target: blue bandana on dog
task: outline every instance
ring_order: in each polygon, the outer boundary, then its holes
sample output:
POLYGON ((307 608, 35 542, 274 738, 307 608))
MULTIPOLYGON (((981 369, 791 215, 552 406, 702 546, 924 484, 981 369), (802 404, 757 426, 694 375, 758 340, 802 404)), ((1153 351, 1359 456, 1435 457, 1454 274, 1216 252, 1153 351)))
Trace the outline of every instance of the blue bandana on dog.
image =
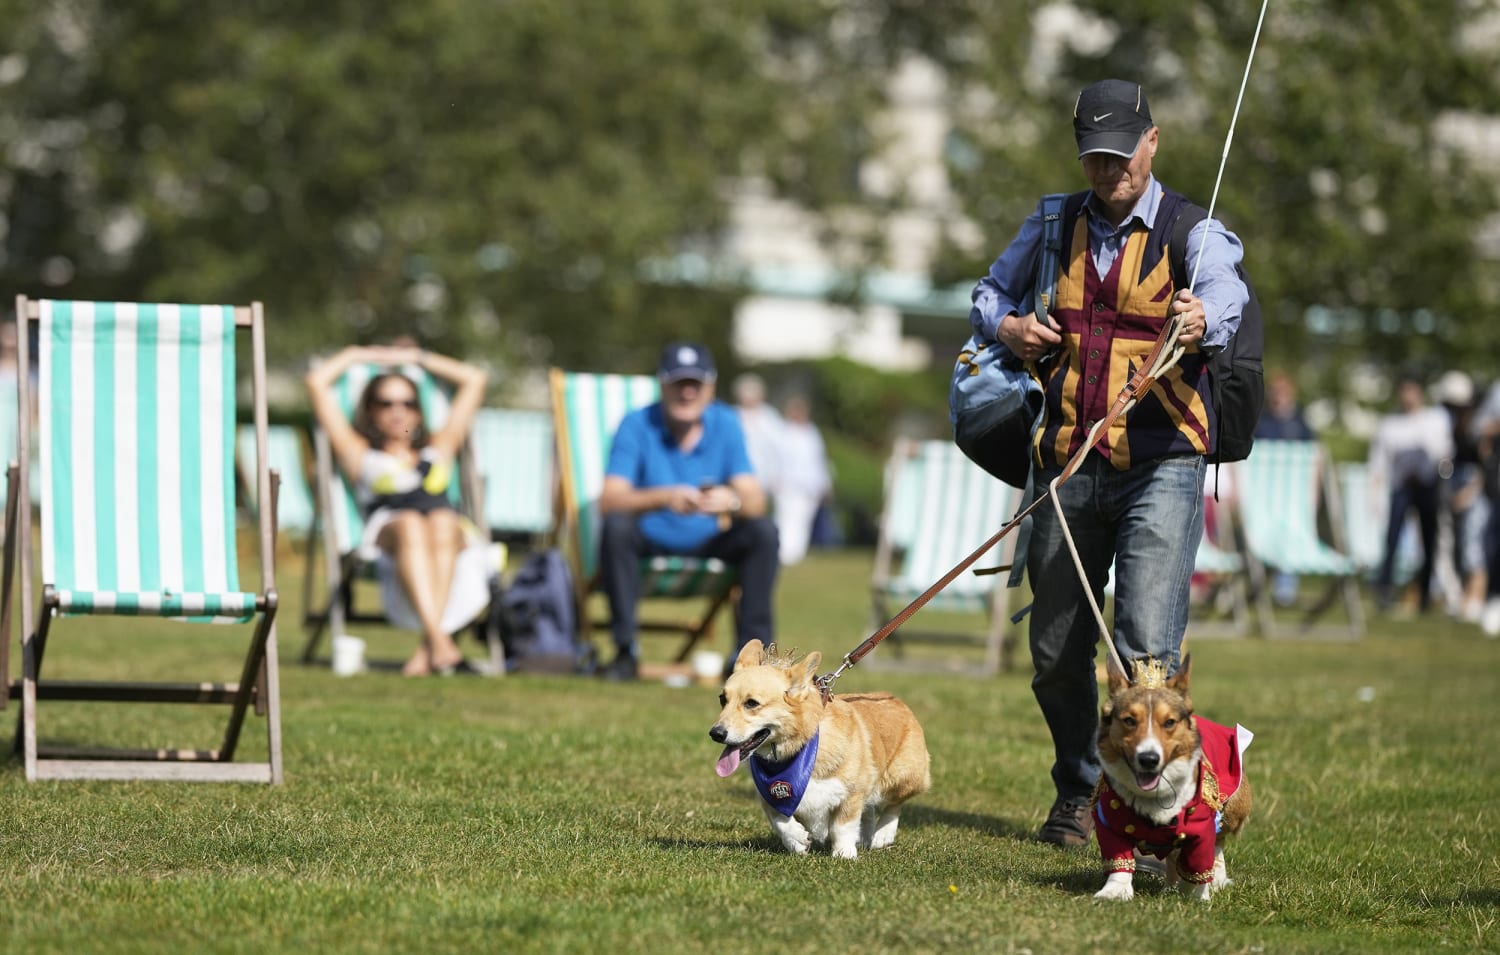
POLYGON ((751 757, 750 766, 751 775, 760 794, 777 811, 788 816, 793 815, 804 795, 811 777, 818 749, 819 738, 817 733, 798 754, 781 764, 773 764, 756 755, 751 757))

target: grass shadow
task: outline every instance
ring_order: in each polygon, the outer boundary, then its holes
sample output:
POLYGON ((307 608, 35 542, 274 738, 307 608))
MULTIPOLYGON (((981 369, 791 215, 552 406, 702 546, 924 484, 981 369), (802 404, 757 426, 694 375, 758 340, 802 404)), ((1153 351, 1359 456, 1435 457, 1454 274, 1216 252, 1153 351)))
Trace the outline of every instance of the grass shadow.
POLYGON ((958 829, 965 829, 998 837, 1021 841, 1030 841, 1033 834, 1030 828, 1008 819, 979 813, 953 811, 914 803, 901 810, 901 827, 943 826, 958 829))
POLYGON ((648 840, 659 848, 669 850, 687 849, 692 850, 740 850, 757 855, 784 854, 785 850, 774 837, 749 839, 726 839, 714 840, 677 837, 657 836, 648 840))

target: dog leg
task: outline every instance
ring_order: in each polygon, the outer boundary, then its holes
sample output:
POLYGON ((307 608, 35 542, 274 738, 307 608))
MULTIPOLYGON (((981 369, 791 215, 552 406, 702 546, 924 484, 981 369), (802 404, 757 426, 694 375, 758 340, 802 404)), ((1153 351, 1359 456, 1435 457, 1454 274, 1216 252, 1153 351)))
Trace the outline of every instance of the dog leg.
POLYGON ((899 825, 900 805, 885 808, 873 817, 873 826, 867 842, 870 849, 882 849, 891 846, 895 841, 899 825))
POLYGON ((1213 870, 1212 888, 1217 891, 1228 885, 1233 881, 1227 876, 1227 868, 1222 847, 1216 846, 1213 870))
POLYGON ((1118 901, 1130 901, 1133 897, 1133 872, 1110 872, 1103 887, 1095 894, 1094 898, 1118 901))
POLYGON ((859 819, 849 821, 837 821, 831 828, 830 834, 831 840, 831 854, 836 858, 853 859, 857 858, 857 848, 860 832, 859 819))
POLYGON ((788 851, 798 855, 808 854, 812 839, 807 829, 794 817, 783 815, 762 800, 762 808, 774 832, 788 851))

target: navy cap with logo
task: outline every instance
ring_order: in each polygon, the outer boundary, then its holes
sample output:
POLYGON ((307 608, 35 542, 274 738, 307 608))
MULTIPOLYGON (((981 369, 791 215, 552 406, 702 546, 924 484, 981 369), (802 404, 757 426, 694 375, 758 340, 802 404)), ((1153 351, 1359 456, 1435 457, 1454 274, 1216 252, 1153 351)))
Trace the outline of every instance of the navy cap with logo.
POLYGON ((700 344, 689 342, 677 342, 668 345, 662 353, 658 369, 658 376, 661 382, 666 383, 689 379, 701 381, 713 381, 717 375, 713 359, 707 348, 700 344))
POLYGON ((1103 152, 1127 158, 1133 156, 1144 133, 1154 125, 1143 89, 1139 84, 1119 79, 1108 79, 1088 86, 1080 94, 1075 105, 1073 124, 1080 157, 1090 153, 1103 152))

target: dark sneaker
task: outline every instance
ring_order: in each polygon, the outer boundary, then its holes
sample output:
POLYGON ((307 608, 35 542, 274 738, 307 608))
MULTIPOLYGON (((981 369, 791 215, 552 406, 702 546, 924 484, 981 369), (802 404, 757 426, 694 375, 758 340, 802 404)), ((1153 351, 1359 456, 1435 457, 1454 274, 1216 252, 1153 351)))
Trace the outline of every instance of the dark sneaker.
POLYGON ((613 660, 599 671, 602 678, 611 681, 632 681, 638 679, 638 662, 635 657, 627 652, 620 651, 613 660))
POLYGON ((1040 841, 1060 846, 1083 846, 1088 844, 1093 827, 1089 799, 1066 799, 1060 796, 1050 809, 1048 817, 1039 830, 1036 838, 1040 841))
POLYGON ((1144 854, 1138 849, 1134 849, 1133 856, 1135 861, 1137 874, 1150 875, 1159 878, 1167 878, 1167 866, 1164 860, 1150 854, 1144 854))

